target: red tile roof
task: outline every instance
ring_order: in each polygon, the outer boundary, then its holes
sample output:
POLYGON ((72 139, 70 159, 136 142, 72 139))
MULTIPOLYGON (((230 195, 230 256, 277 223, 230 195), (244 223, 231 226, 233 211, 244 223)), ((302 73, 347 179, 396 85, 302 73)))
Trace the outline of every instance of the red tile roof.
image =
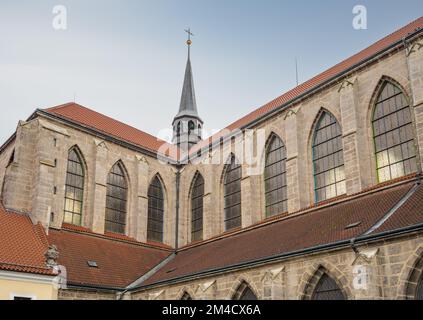
MULTIPOLYGON (((229 266, 345 240, 361 235, 382 218, 410 189, 415 182, 412 182, 372 192, 325 207, 314 209, 309 212, 289 216, 249 229, 181 249, 176 257, 142 285, 146 285, 229 266), (358 226, 346 230, 346 226, 359 222, 358 226)), ((75 285, 123 288, 145 274, 171 254, 171 250, 140 244, 133 240, 112 235, 101 236, 93 234, 86 230, 72 230, 66 227, 62 230, 49 230, 48 242, 57 245, 60 253, 59 263, 67 266, 68 282, 75 285), (97 261, 98 268, 89 268, 87 261, 97 261)), ((0 247, 0 268, 29 268, 32 272, 44 270, 44 252, 48 248, 41 227, 32 225, 28 217, 8 213, 4 210, 0 214, 0 230, 0 240, 7 245, 0 247)), ((415 21, 355 55, 274 100, 230 125, 229 129, 240 128, 289 102, 401 40, 405 36, 423 26, 423 17, 415 21)), ((148 134, 77 104, 72 103, 48 109, 45 112, 67 119, 146 149, 155 152, 165 143, 148 134)), ((376 232, 390 230, 423 222, 423 186, 391 217, 376 232)))
POLYGON ((48 248, 47 238, 41 225, 34 225, 28 216, 23 215, 6 211, 2 204, 0 204, 0 270, 4 270, 30 273, 48 275, 53 275, 52 270, 46 267, 46 260, 44 255, 48 248))
MULTIPOLYGON (((250 123, 290 102, 313 89, 318 87, 327 81, 335 77, 375 55, 396 43, 411 33, 423 27, 423 17, 420 18, 384 38, 365 49, 327 70, 289 91, 236 121, 210 138, 201 141, 189 151, 193 153, 203 148, 225 136, 227 130, 232 130, 242 128, 250 123)), ((70 120, 125 141, 141 147, 153 152, 156 152, 165 144, 168 150, 165 154, 173 159, 177 159, 179 151, 178 148, 142 131, 75 103, 69 103, 58 106, 44 110, 48 113, 70 120)))
MULTIPOLYGON (((286 254, 323 245, 327 245, 346 240, 362 235, 384 217, 408 192, 414 186, 415 182, 409 182, 404 184, 394 186, 386 189, 364 194, 352 199, 326 207, 317 209, 297 215, 289 216, 277 221, 221 238, 184 248, 178 252, 177 256, 153 276, 142 284, 147 285, 226 267, 250 262, 277 255, 286 254), (357 223, 360 225, 349 229, 346 227, 357 223)), ((418 209, 423 211, 423 202, 420 200, 418 209)), ((412 220, 423 222, 423 216, 419 215, 418 219, 412 220)))
POLYGON ((155 248, 131 241, 116 239, 85 232, 79 232, 67 229, 58 230, 50 229, 48 237, 49 243, 57 246, 59 253, 59 264, 66 267, 68 284, 79 286, 123 289, 146 273, 157 265, 172 253, 171 249, 155 248), (88 261, 93 261, 97 263, 98 268, 93 268, 88 265, 88 261))
POLYGON ((164 145, 168 151, 173 150, 175 153, 176 147, 147 133, 92 110, 75 103, 68 103, 66 104, 50 108, 43 110, 46 112, 78 123, 100 132, 122 140, 156 153, 159 152, 160 148, 164 145))
POLYGON ((195 152, 199 149, 208 146, 210 142, 214 142, 219 141, 220 137, 224 137, 226 130, 233 130, 242 128, 250 123, 292 101, 311 90, 318 87, 327 81, 335 77, 375 55, 401 40, 408 35, 423 27, 423 17, 421 17, 406 26, 389 35, 365 49, 345 60, 289 91, 231 124, 224 129, 208 139, 202 141, 193 147, 190 152, 195 152))
POLYGON ((91 229, 81 226, 74 225, 66 223, 62 223, 62 229, 70 231, 75 231, 81 233, 85 233, 90 234, 95 236, 108 238, 114 240, 120 240, 137 244, 141 244, 145 246, 152 247, 157 249, 161 249, 172 250, 173 248, 165 244, 161 243, 153 242, 141 243, 134 238, 130 237, 126 235, 114 233, 106 231, 104 235, 97 233, 93 232, 91 229))
POLYGON ((420 186, 417 190, 404 205, 403 205, 379 228, 374 231, 374 233, 378 233, 416 225, 417 224, 423 223, 423 186, 420 186))

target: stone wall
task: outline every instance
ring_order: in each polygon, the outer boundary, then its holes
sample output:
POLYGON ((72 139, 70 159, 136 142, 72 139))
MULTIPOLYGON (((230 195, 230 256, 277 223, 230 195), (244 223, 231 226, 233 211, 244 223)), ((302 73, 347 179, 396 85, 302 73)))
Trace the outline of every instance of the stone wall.
MULTIPOLYGON (((147 190, 150 182, 158 173, 165 190, 165 208, 164 243, 174 245, 176 209, 175 167, 162 164, 155 158, 129 149, 110 141, 104 141, 100 138, 54 119, 39 117, 27 123, 21 122, 18 127, 15 144, 15 162, 6 170, 3 196, 5 205, 16 210, 30 213, 34 221, 60 228, 63 218, 65 184, 68 150, 73 147, 77 147, 83 159, 86 171, 83 216, 83 225, 99 233, 104 233, 104 225, 107 173, 118 160, 123 163, 129 184, 129 196, 126 234, 142 242, 146 242, 148 205, 147 190)), ((313 168, 311 147, 313 134, 317 119, 322 110, 327 110, 335 116, 342 128, 347 192, 350 195, 377 184, 376 168, 371 123, 373 107, 381 85, 385 81, 391 81, 401 88, 410 101, 414 112, 417 149, 423 151, 423 53, 421 46, 423 41, 421 37, 410 42, 407 49, 397 50, 377 59, 343 79, 335 81, 280 113, 257 125, 252 129, 263 129, 263 141, 267 141, 272 134, 278 135, 285 144, 287 156, 288 210, 290 214, 314 204, 313 168)), ((184 245, 191 242, 191 209, 190 198, 193 179, 198 171, 205 179, 204 207, 204 239, 208 239, 224 232, 223 178, 226 161, 232 151, 241 161, 243 156, 237 152, 244 143, 243 139, 237 139, 202 155, 200 163, 186 165, 181 173, 179 244, 184 245)), ((254 151, 259 163, 253 165, 243 163, 242 174, 242 226, 246 227, 259 222, 265 218, 265 203, 262 171, 265 151, 264 143, 256 143, 254 151), (256 166, 260 169, 257 174, 249 171, 256 166)), ((0 154, 0 166, 9 158, 10 148, 0 154)), ((0 167, 0 180, 3 175, 0 167)))
POLYGON ((60 289, 58 295, 58 300, 116 300, 117 298, 116 292, 112 291, 102 290, 94 290, 72 289, 65 289, 67 290, 60 289))
MULTIPOLYGON (((288 212, 292 213, 315 204, 314 194, 312 154, 312 141, 315 125, 322 110, 327 110, 335 116, 343 131, 343 144, 347 195, 354 194, 377 184, 376 165, 371 119, 376 98, 384 81, 391 81, 402 89, 414 111, 418 147, 422 152, 423 144, 423 64, 423 51, 420 46, 423 42, 421 38, 412 41, 409 45, 410 54, 404 49, 395 51, 376 60, 351 74, 347 78, 337 81, 277 115, 254 127, 254 130, 264 129, 265 141, 273 134, 278 135, 285 144, 287 155, 288 212)), ((192 182, 197 172, 201 173, 205 181, 204 208, 204 239, 208 239, 224 232, 223 184, 224 164, 203 164, 217 159, 226 160, 231 152, 236 153, 237 145, 242 145, 242 141, 234 142, 232 141, 202 155, 200 162, 187 166, 182 174, 180 240, 181 245, 191 242, 191 212, 190 199, 192 182)), ((253 166, 243 163, 242 197, 242 223, 244 228, 264 219, 265 205, 262 169, 258 175, 248 173, 253 166)), ((258 166, 262 168, 265 144, 254 151, 259 161, 258 166)))
MULTIPOLYGON (((37 129, 37 123, 33 122, 29 123, 21 121, 18 125, 16 133, 16 137, 14 143, 14 162, 7 167, 5 172, 2 197, 3 197, 3 202, 6 208, 10 208, 20 212, 30 213, 32 209, 32 200, 34 196, 33 182, 35 178, 34 173, 34 166, 35 160, 34 156, 36 147, 37 129)), ((39 218, 33 214, 33 222, 37 222, 39 218)))
POLYGON ((422 272, 418 262, 423 260, 423 234, 415 234, 399 239, 358 246, 358 254, 354 252, 352 248, 330 251, 283 260, 279 262, 215 275, 174 284, 167 284, 146 290, 132 293, 132 299, 151 300, 155 299, 166 300, 179 300, 186 291, 193 299, 209 299, 228 300, 233 298, 242 284, 247 284, 259 299, 278 300, 296 300, 309 298, 322 274, 326 273, 335 280, 348 299, 404 299, 406 290, 413 283, 412 274, 418 272, 419 277, 422 272))
MULTIPOLYGON (((73 147, 77 148, 84 164, 85 175, 83 213, 83 226, 91 229, 95 232, 104 233, 104 228, 107 176, 112 167, 117 161, 121 161, 124 167, 128 184, 127 235, 133 237, 142 242, 146 242, 148 207, 148 186, 155 176, 159 175, 164 188, 165 198, 165 205, 164 244, 173 245, 175 220, 174 210, 175 196, 175 175, 172 166, 161 165, 156 158, 142 154, 116 144, 102 140, 92 135, 55 120, 39 117, 27 123, 23 123, 18 127, 16 143, 15 165, 10 171, 6 173, 5 196, 4 202, 7 207, 30 213, 33 220, 60 229, 63 219, 66 175, 69 150, 73 147)), ((3 157, 8 157, 5 152, 3 157)))
POLYGON ((12 142, 7 146, 6 146, 4 150, 0 153, 0 199, 2 198, 3 186, 4 179, 6 172, 8 166, 12 164, 11 161, 12 154, 14 150, 14 142, 12 142))

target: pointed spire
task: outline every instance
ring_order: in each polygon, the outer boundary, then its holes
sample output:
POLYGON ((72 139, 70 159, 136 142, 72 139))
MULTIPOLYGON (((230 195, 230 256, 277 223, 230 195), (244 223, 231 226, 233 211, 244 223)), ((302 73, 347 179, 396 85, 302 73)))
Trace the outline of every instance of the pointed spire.
POLYGON ((194 85, 192 71, 191 63, 190 59, 188 59, 186 67, 183 87, 179 111, 178 115, 175 117, 189 116, 198 117, 198 114, 196 101, 194 85))
POLYGON ((191 37, 193 35, 189 29, 185 30, 188 34, 188 39, 186 43, 188 47, 188 55, 180 104, 179 111, 172 123, 173 129, 173 137, 172 141, 181 148, 181 150, 187 151, 202 138, 202 133, 203 123, 198 114, 195 93, 190 54, 190 48, 192 44, 191 37))
POLYGON ((188 33, 187 47, 188 45, 188 57, 186 67, 183 87, 181 99, 180 104, 179 112, 176 117, 177 118, 187 116, 199 118, 196 101, 194 85, 190 55, 190 48, 192 44, 191 38, 192 34, 189 28, 188 30, 184 30, 188 33))

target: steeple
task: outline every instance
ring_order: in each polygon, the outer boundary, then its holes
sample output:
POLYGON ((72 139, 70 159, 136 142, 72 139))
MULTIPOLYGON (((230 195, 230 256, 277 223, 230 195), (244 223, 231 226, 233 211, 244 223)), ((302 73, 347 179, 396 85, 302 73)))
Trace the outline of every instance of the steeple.
POLYGON ((191 62, 191 48, 192 43, 191 36, 193 35, 189 29, 185 30, 188 34, 187 47, 188 45, 188 57, 186 67, 183 87, 179 110, 173 121, 173 143, 177 144, 182 149, 186 151, 194 145, 201 139, 203 123, 198 114, 195 94, 194 85, 191 62))
POLYGON ((186 67, 183 87, 181 99, 180 103, 179 112, 176 117, 176 118, 184 116, 191 116, 199 118, 197 108, 195 93, 191 63, 189 56, 186 65, 186 67))

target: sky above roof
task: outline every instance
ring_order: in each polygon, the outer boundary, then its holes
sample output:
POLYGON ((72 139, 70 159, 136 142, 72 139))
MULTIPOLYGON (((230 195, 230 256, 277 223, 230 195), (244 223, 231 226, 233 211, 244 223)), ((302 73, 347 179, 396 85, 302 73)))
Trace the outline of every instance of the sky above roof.
POLYGON ((194 34, 191 56, 199 114, 205 122, 205 131, 210 133, 224 127, 295 86, 295 58, 298 59, 299 81, 303 82, 419 17, 423 11, 423 3, 419 0, 388 1, 384 0, 361 1, 347 0, 308 1, 304 0, 290 1, 269 0, 255 1, 231 0, 198 1, 192 0, 119 1, 105 0, 98 1, 66 0, 57 1, 1 0, 0 5, 0 105, 3 111, 0 120, 0 143, 6 140, 14 131, 19 120, 25 119, 37 108, 46 108, 75 100, 79 103, 154 135, 171 126, 172 120, 178 111, 187 55, 185 29, 190 26, 194 34), (368 13, 368 30, 355 30, 352 25, 353 7, 358 4, 365 5, 368 13), (52 25, 55 15, 51 11, 59 3, 67 8, 67 30, 55 30, 52 25))

